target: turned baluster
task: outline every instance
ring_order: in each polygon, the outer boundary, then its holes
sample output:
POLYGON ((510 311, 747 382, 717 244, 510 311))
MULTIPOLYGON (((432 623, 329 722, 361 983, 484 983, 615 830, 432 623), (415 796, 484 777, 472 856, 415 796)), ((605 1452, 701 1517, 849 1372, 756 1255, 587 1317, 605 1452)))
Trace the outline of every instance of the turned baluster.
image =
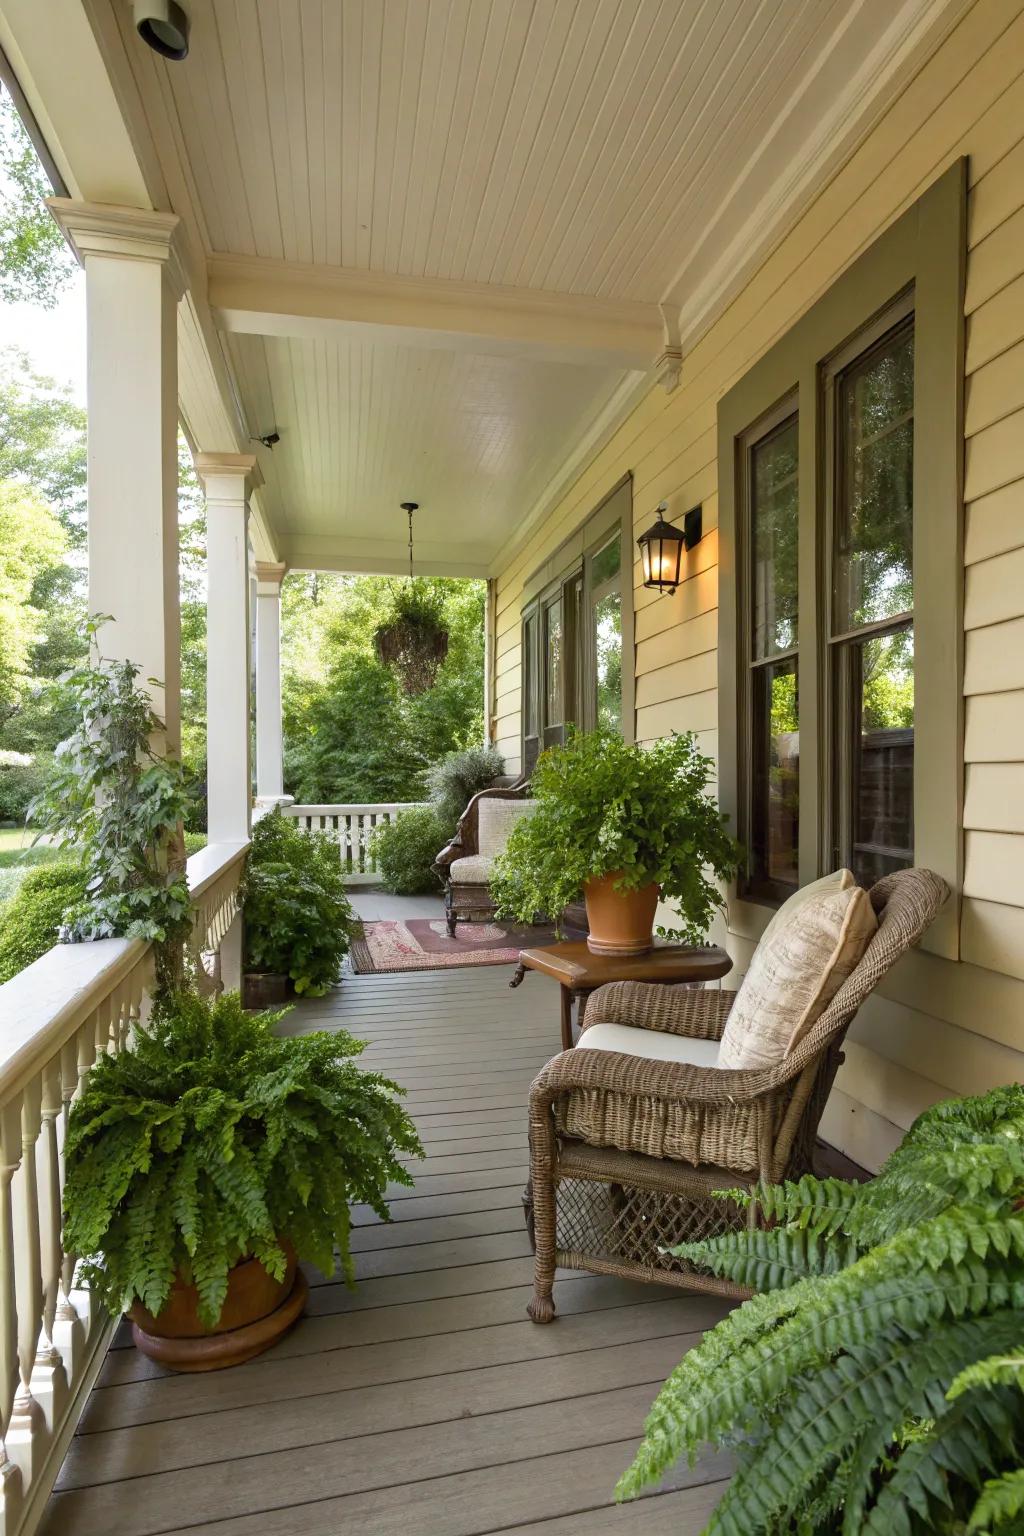
POLYGON ((37 1078, 23 1090, 21 1118, 21 1164, 12 1181, 15 1222, 15 1287, 16 1295, 18 1380, 6 1439, 7 1453, 21 1470, 24 1488, 29 1488, 37 1475, 45 1446, 46 1422, 43 1408, 32 1392, 32 1380, 40 1339, 43 1309, 38 1192, 36 1174, 36 1148, 41 1126, 41 1078, 37 1078))
POLYGON ((9 1453, 6 1444, 14 1399, 18 1384, 18 1323, 12 1185, 21 1158, 21 1096, 17 1095, 0 1108, 0 1435, 0 1503, 5 1529, 15 1529, 22 1485, 21 1475, 9 1453))
MULTIPOLYGON (((60 1352, 69 1383, 77 1377, 85 1336, 85 1325, 71 1297, 75 1258, 65 1253, 61 1236, 59 1254, 58 1292, 53 1325, 53 1341, 60 1352)), ((91 1042, 91 1032, 80 1030, 74 1038, 66 1043, 61 1053, 60 1076, 61 1113, 59 1124, 55 1124, 57 1151, 58 1211, 62 1210, 65 1172, 64 1154, 71 1103, 77 1090, 81 1068, 79 1054, 83 1036, 91 1042)))
MULTIPOLYGON (((78 1030, 75 1044, 77 1081, 69 1076, 70 1091, 64 1093, 65 1115, 64 1128, 66 1133, 71 1102, 97 1057, 97 1035, 99 1027, 93 1016, 78 1030)), ((76 1256, 65 1251, 62 1264, 62 1285, 72 1316, 61 1318, 76 1332, 75 1325, 76 1321, 86 1337, 90 1331, 94 1315, 87 1292, 75 1292, 74 1287, 74 1275, 76 1264, 76 1256)))
POLYGON ((39 1195, 38 1205, 43 1303, 42 1325, 31 1385, 33 1394, 44 1410, 48 1430, 52 1433, 67 1397, 68 1375, 61 1351, 56 1345, 55 1330, 57 1309, 61 1299, 61 1195, 57 1121, 62 1108, 60 1059, 54 1059, 44 1068, 42 1076, 41 1115, 37 1176, 39 1195))

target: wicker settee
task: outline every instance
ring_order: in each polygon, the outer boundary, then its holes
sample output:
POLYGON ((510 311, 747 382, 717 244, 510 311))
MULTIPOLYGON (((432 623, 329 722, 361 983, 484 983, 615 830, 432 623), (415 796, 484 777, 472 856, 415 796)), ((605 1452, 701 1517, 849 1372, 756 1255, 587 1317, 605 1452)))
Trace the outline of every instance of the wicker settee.
POLYGON ((489 883, 494 857, 503 847, 515 819, 527 810, 529 786, 526 779, 487 788, 474 795, 459 821, 452 839, 435 859, 434 868, 444 882, 446 919, 449 935, 454 938, 458 919, 488 920, 495 910, 489 883))
MULTIPOLYGON (((809 1031, 780 1063, 763 1069, 739 1071, 608 1050, 573 1049, 554 1057, 533 1081, 529 1105, 530 1183, 523 1199, 535 1252, 535 1288, 528 1314, 538 1323, 554 1319, 553 1282, 556 1268, 584 1269, 733 1296, 748 1294, 666 1253, 670 1246, 718 1234, 757 1216, 711 1194, 811 1172, 813 1147, 820 1119, 842 1057, 841 1046, 850 1021, 880 979, 928 927, 948 894, 945 882, 928 870, 907 870, 882 879, 869 892, 879 925, 862 958, 809 1031)), ((583 1030, 609 1022, 701 1042, 720 1041, 735 992, 693 991, 622 981, 599 989, 589 1000, 583 1030)), ((694 1057, 715 1053, 697 1046, 694 1057)))

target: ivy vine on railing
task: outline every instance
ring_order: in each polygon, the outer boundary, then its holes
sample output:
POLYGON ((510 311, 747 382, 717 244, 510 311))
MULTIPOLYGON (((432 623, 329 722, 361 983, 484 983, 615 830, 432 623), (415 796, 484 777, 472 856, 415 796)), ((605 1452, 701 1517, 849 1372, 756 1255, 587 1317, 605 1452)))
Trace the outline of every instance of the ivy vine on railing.
POLYGON ((184 943, 190 928, 190 908, 181 825, 192 798, 181 763, 157 750, 164 724, 153 710, 151 695, 139 684, 140 667, 136 663, 102 657, 96 635, 108 618, 97 615, 88 620, 89 662, 64 677, 63 686, 76 729, 56 750, 53 770, 44 788, 29 808, 29 821, 38 831, 82 861, 87 873, 86 897, 66 912, 60 935, 63 942, 115 937, 139 937, 155 943, 158 988, 174 986, 182 978, 184 943))

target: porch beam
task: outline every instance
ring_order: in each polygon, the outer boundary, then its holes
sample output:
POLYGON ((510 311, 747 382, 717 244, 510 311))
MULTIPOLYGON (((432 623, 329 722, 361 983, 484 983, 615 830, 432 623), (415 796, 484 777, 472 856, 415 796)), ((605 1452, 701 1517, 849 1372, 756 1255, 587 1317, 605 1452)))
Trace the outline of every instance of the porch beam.
POLYGON ((103 655, 137 663, 165 729, 165 746, 172 755, 180 750, 180 637, 177 510, 177 308, 187 282, 176 215, 54 197, 47 202, 83 264, 86 273, 89 533, 89 609, 115 619, 100 634, 103 655))
POLYGON ((250 743, 250 588, 247 498, 261 478, 255 456, 247 454, 197 454, 195 468, 206 494, 208 591, 207 658, 207 779, 208 833, 210 842, 245 842, 250 835, 252 794, 250 743))
MULTIPOLYGON (((394 540, 347 539, 328 535, 296 535, 279 541, 282 557, 289 570, 332 572, 347 574, 408 575, 408 551, 394 540)), ((486 578, 489 573, 489 551, 482 546, 455 542, 450 545, 417 542, 415 553, 415 574, 420 576, 486 578)))
POLYGON ((283 792, 283 745, 280 638, 281 628, 281 587, 287 568, 283 563, 266 563, 257 561, 255 568, 256 583, 255 662, 256 688, 256 799, 258 805, 269 807, 292 802, 283 792))
POLYGON ((221 329, 231 332, 293 337, 354 336, 366 341, 502 354, 555 362, 586 363, 647 372, 663 348, 663 321, 658 304, 605 299, 511 287, 399 276, 256 257, 216 254, 208 257, 208 298, 221 329))

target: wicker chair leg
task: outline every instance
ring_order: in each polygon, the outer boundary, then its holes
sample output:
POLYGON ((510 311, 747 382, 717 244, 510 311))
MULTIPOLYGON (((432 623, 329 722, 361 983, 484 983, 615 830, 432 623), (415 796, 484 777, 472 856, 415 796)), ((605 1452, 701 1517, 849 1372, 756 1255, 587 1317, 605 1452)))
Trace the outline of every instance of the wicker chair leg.
POLYGON ((534 1323, 547 1324, 554 1320, 553 1284, 556 1265, 556 1193, 554 1173, 555 1146, 550 1124, 538 1126, 535 1122, 531 1127, 531 1171, 529 1188, 531 1197, 534 1255, 534 1295, 526 1311, 534 1323))
POLYGON ((445 912, 447 929, 449 937, 453 939, 456 937, 456 915, 453 908, 451 888, 450 884, 446 887, 445 896, 445 912))

